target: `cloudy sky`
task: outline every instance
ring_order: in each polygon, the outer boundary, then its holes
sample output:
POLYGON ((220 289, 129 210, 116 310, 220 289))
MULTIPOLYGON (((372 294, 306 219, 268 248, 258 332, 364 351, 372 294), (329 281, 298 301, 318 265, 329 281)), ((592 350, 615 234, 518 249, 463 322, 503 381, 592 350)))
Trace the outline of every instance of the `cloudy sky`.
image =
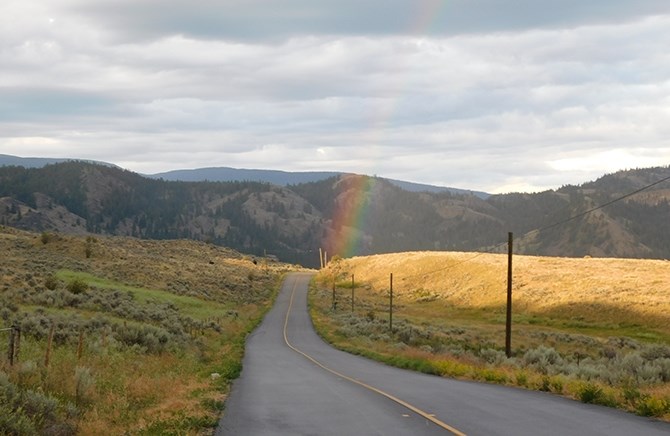
POLYGON ((534 191, 584 182, 623 168, 670 165, 670 0, 178 0, 2 0, 0 7, 0 153, 22 156, 83 158, 107 161, 144 174, 176 169, 221 166, 299 171, 326 170, 346 171, 491 192, 534 191))

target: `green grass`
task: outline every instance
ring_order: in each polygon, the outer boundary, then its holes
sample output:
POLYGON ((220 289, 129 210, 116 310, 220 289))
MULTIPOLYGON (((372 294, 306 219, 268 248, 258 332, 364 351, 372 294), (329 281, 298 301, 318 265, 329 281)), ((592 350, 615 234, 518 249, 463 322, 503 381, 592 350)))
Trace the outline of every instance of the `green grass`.
POLYGON ((79 279, 84 281, 90 286, 102 289, 117 290, 130 293, 140 303, 154 302, 161 303, 170 303, 175 305, 182 313, 198 320, 202 320, 221 315, 221 311, 231 309, 233 305, 225 305, 217 302, 204 300, 194 297, 174 294, 166 291, 128 285, 104 278, 98 277, 88 273, 71 271, 72 270, 61 270, 56 273, 56 277, 67 282, 68 281, 79 279))

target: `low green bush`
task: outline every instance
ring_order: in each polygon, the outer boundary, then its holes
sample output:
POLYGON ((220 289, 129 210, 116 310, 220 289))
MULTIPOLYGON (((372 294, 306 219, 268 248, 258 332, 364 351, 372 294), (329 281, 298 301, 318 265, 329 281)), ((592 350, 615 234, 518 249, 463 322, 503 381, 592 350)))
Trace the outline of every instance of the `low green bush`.
POLYGON ((80 294, 84 292, 88 289, 88 286, 87 282, 81 279, 77 278, 76 278, 69 281, 66 286, 66 289, 73 294, 80 294))
POLYGON ((578 399, 584 403, 602 405, 612 407, 617 407, 617 400, 611 395, 605 392, 603 388, 594 383, 585 383, 578 387, 577 394, 578 399))
POLYGON ((654 398, 647 395, 643 395, 639 400, 636 405, 635 410, 638 415, 652 417, 659 417, 670 411, 670 401, 664 399, 658 398, 654 398))

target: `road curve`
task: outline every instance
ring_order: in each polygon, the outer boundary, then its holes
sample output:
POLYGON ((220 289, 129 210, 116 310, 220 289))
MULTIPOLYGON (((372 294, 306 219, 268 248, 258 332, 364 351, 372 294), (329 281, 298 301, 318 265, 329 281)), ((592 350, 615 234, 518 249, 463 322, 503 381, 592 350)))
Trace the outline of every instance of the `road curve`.
POLYGON ((605 407, 583 404, 550 394, 507 387, 448 379, 397 369, 334 349, 320 339, 314 331, 307 311, 306 297, 310 274, 297 273, 287 276, 275 304, 262 323, 250 336, 247 343, 242 374, 234 384, 216 435, 447 435, 452 434, 483 435, 670 435, 670 424, 646 419, 605 407))

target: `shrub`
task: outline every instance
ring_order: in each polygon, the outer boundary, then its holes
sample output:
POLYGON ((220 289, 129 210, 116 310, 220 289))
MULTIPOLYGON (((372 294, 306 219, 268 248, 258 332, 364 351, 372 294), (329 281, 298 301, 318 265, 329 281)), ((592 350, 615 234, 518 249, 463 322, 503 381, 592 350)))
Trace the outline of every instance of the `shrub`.
POLYGON ((52 241, 52 235, 47 232, 42 232, 40 239, 41 243, 46 245, 48 243, 52 241))
POLYGON ((37 435, 38 433, 34 423, 24 414, 19 410, 11 410, 8 408, 0 407, 0 434, 15 435, 37 435))
POLYGON ((538 390, 546 392, 554 392, 559 394, 563 392, 563 382, 561 378, 555 377, 543 376, 540 381, 538 385, 538 390))
POLYGON ((532 368, 542 374, 548 374, 552 366, 562 364, 563 360, 558 352, 553 348, 540 345, 538 348, 529 350, 525 353, 522 359, 523 364, 532 368))
POLYGON ((659 378, 664 382, 670 382, 670 358, 664 358, 656 360, 656 364, 658 365, 659 371, 659 378))
POLYGON ((66 287, 68 291, 74 294, 80 294, 84 292, 88 289, 88 284, 83 280, 79 278, 74 278, 76 279, 73 279, 69 282, 68 283, 66 287))
POLYGON ((515 374, 515 382, 517 386, 526 387, 528 386, 528 377, 526 373, 520 371, 515 374))
POLYGON ((90 391, 94 384, 94 379, 89 368, 85 367, 76 367, 74 376, 75 382, 75 400, 78 405, 84 403, 88 402, 90 399, 90 391))
POLYGON ((595 384, 591 383, 587 383, 580 386, 577 393, 580 400, 585 403, 593 404, 597 404, 599 399, 603 396, 603 391, 600 387, 595 384))
POLYGON ((631 405, 631 406, 635 407, 643 395, 637 388, 628 386, 630 387, 624 387, 622 393, 623 397, 627 404, 631 405))
POLYGON ((441 360, 433 362, 433 365, 436 369, 438 373, 443 376, 457 377, 461 377, 469 373, 471 369, 471 367, 465 364, 450 360, 441 360))
POLYGON ((53 275, 49 275, 45 280, 44 285, 47 289, 51 290, 55 290, 57 288, 58 284, 58 279, 53 275))
POLYGON ((481 369, 477 374, 478 378, 485 380, 487 382, 492 383, 503 384, 507 382, 507 375, 503 372, 492 369, 481 369))
POLYGON ((75 433, 74 429, 59 413, 59 401, 38 391, 28 390, 22 390, 11 382, 6 374, 0 371, 0 434, 15 434, 20 435, 47 434, 70 435, 75 433))
POLYGON ((495 365, 499 365, 506 361, 507 358, 505 353, 503 351, 487 348, 481 350, 479 354, 481 358, 487 362, 487 363, 495 365))
POLYGON ((584 403, 602 405, 612 407, 616 407, 616 400, 612 396, 607 394, 601 387, 594 383, 585 383, 578 388, 577 395, 578 399, 584 403))
POLYGON ((27 360, 29 361, 20 362, 18 366, 18 380, 20 385, 27 385, 36 382, 39 375, 38 370, 37 364, 31 360, 27 360))
POLYGON ((136 326, 132 325, 114 325, 115 337, 122 343, 139 352, 160 353, 166 350, 169 343, 174 339, 172 335, 163 329, 149 325, 136 326))
POLYGON ((662 345, 655 345, 647 348, 643 350, 640 354, 642 358, 648 361, 651 361, 659 359, 670 359, 670 347, 662 345))
POLYGON ((663 399, 657 398, 652 397, 645 394, 637 403, 636 408, 636 413, 641 416, 658 417, 663 415, 670 410, 670 402, 663 399))

